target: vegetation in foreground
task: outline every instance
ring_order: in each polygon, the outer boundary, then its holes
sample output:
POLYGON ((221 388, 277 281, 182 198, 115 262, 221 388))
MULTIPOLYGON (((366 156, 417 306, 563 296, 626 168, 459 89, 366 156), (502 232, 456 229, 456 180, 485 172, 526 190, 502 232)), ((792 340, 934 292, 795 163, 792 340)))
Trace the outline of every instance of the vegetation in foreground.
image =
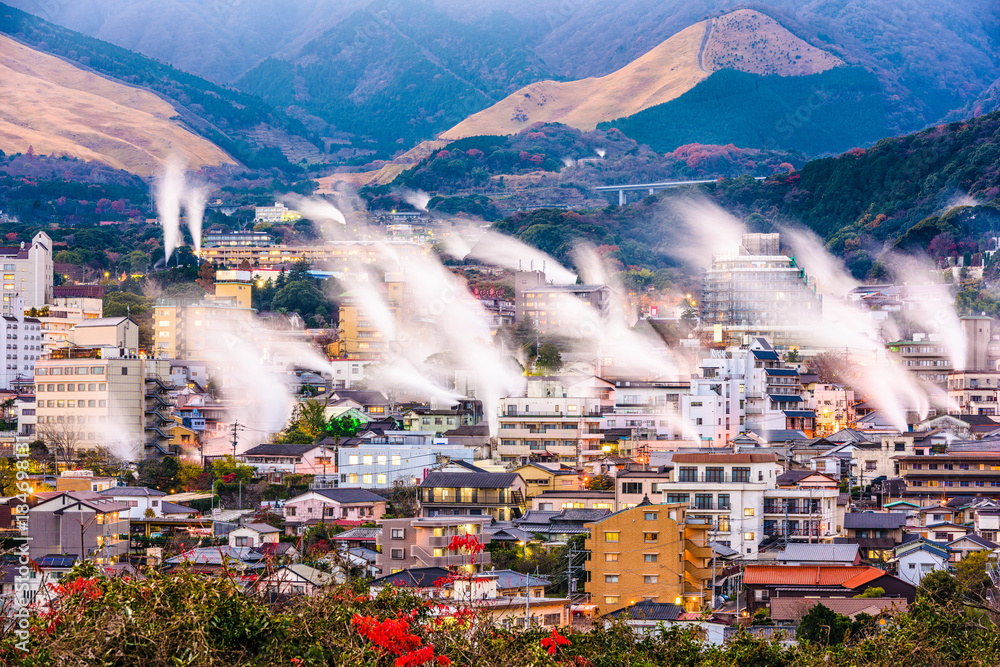
POLYGON ((183 571, 172 574, 149 572, 139 578, 100 576, 92 565, 84 564, 55 588, 60 595, 49 611, 32 616, 29 629, 19 636, 12 627, 0 635, 0 659, 6 665, 32 666, 141 665, 145 667, 230 665, 314 665, 407 667, 461 665, 568 665, 596 667, 714 666, 747 665, 768 667, 829 666, 936 666, 995 665, 1000 663, 1000 636, 995 629, 1000 609, 990 604, 982 568, 966 568, 954 576, 944 571, 927 575, 909 612, 884 620, 849 624, 837 620, 837 633, 804 632, 794 644, 790 635, 764 639, 742 631, 720 648, 698 642, 693 630, 663 629, 652 636, 636 636, 622 621, 595 627, 591 632, 512 628, 491 623, 467 610, 444 609, 439 602, 422 600, 400 590, 387 589, 372 600, 367 594, 367 583, 359 581, 312 596, 273 603, 245 588, 246 582, 232 575, 212 580, 183 571))

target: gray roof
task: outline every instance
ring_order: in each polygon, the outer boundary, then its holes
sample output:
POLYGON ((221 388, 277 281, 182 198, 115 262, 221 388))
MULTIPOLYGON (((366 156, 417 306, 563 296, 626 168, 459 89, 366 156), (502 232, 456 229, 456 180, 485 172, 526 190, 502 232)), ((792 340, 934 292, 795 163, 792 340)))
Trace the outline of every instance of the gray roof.
POLYGON ((605 614, 605 618, 618 618, 626 616, 634 620, 646 620, 665 621, 676 620, 680 614, 684 612, 683 607, 670 603, 662 603, 650 601, 642 601, 630 606, 605 614))
POLYGON ((447 488, 509 488, 520 476, 516 473, 480 473, 470 472, 466 473, 458 472, 451 473, 437 472, 431 472, 422 482, 420 486, 426 488, 430 487, 447 488))
POLYGON ((380 527, 375 528, 371 527, 356 527, 335 535, 330 538, 334 540, 375 540, 382 535, 383 529, 380 527))
POLYGON ((383 585, 426 588, 435 586, 435 582, 440 579, 448 577, 450 573, 447 569, 439 567, 426 567, 424 568, 410 568, 374 579, 370 585, 375 586, 385 586, 383 585))
POLYGON ((510 570, 494 570, 488 572, 488 574, 497 575, 497 589, 503 589, 520 588, 525 586, 525 579, 530 586, 549 586, 551 583, 548 579, 524 574, 510 570))
POLYGON ((162 501, 160 509, 163 514, 198 514, 198 511, 190 507, 167 501, 162 501))
POLYGON ((250 523, 239 526, 239 528, 246 528, 251 529, 259 533, 265 534, 277 532, 281 532, 279 529, 264 523, 250 523))
POLYGON ((97 492, 101 495, 111 497, 157 497, 167 495, 166 493, 158 490, 145 487, 114 487, 97 492))
POLYGON ((319 448, 319 445, 311 444, 278 444, 268 443, 256 446, 242 453, 241 456, 301 456, 310 451, 319 448))
POLYGON ((855 544, 793 544, 788 545, 785 549, 776 555, 776 560, 783 561, 820 562, 834 562, 853 563, 859 555, 859 545, 855 544))
POLYGON ((979 545, 985 549, 998 549, 998 544, 986 539, 979 535, 972 533, 974 534, 968 534, 948 543, 948 547, 963 540, 969 540, 979 545))
POLYGON ((844 524, 844 529, 883 529, 894 530, 902 528, 906 523, 906 513, 897 512, 857 513, 845 513, 844 524))
POLYGON ((268 578, 277 580, 277 573, 283 569, 291 572, 301 579, 315 586, 324 586, 334 582, 334 577, 330 574, 304 564, 287 565, 277 571, 268 578))
MULTIPOLYGON (((335 502, 342 504, 385 502, 386 499, 372 492, 362 489, 315 489, 315 493, 323 496, 335 502)), ((287 502, 291 502, 295 500, 294 498, 287 502)))
POLYGON ((118 317, 112 317, 88 319, 82 321, 73 326, 75 328, 95 327, 106 326, 116 326, 129 319, 127 316, 120 316, 118 317))
POLYGON ((220 565, 226 562, 234 561, 245 562, 254 562, 264 559, 262 555, 250 547, 231 547, 227 545, 208 547, 199 547, 183 552, 177 556, 167 559, 164 563, 171 564, 178 564, 188 562, 204 565, 220 565))

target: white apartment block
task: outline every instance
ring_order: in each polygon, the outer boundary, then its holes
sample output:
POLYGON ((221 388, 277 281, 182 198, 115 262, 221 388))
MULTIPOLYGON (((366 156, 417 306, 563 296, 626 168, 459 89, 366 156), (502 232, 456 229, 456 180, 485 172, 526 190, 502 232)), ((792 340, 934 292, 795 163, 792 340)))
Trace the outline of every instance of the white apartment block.
POLYGON ((43 354, 42 345, 42 324, 37 318, 25 317, 23 307, 15 307, 13 311, 16 315, 4 315, 0 318, 1 336, 6 345, 6 357, 0 380, 0 390, 12 390, 17 384, 31 384, 35 366, 43 354))
POLYGON ((70 332, 74 326, 88 320, 101 318, 103 310, 103 299, 97 295, 103 293, 103 288, 99 286, 82 285, 84 286, 58 286, 47 314, 38 315, 42 325, 43 336, 42 345, 44 354, 66 345, 70 339, 70 332))
MULTIPOLYGON (((425 444, 403 443, 393 443, 392 440, 403 435, 399 432, 388 432, 383 436, 361 444, 339 447, 338 458, 339 488, 363 488, 367 489, 390 488, 396 485, 412 486, 419 483, 430 472, 437 469, 446 456, 450 461, 462 461, 473 463, 475 456, 475 448, 452 445, 439 441, 425 444)), ((429 432, 421 435, 432 436, 429 432)), ((406 432, 409 436, 415 432, 406 432)))
POLYGON ((587 461, 604 455, 601 444, 603 416, 614 409, 614 384, 595 376, 567 376, 528 378, 526 396, 501 398, 499 421, 499 444, 497 452, 501 461, 507 463, 526 463, 532 461, 542 461, 562 463, 579 468, 587 461))
POLYGON ((15 315, 19 299, 23 301, 23 307, 40 309, 51 302, 53 295, 53 277, 52 240, 45 232, 38 232, 33 238, 30 244, 21 243, 19 247, 0 247, 0 263, 2 263, 2 313, 6 315, 15 315))

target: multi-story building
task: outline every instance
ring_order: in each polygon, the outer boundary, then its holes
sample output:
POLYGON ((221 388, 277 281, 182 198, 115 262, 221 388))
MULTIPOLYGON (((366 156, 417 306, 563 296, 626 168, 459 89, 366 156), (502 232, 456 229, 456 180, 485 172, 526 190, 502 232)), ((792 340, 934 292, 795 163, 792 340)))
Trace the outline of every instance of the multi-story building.
POLYGON ((130 528, 127 506, 94 492, 84 491, 72 491, 57 494, 40 502, 28 511, 29 556, 36 561, 49 554, 73 554, 81 559, 103 564, 112 564, 128 554, 129 538, 121 539, 121 535, 129 536, 130 528))
POLYGON ((465 461, 471 463, 475 460, 475 448, 449 444, 446 440, 436 439, 431 433, 388 431, 382 435, 378 435, 359 441, 346 443, 337 449, 337 470, 331 470, 339 475, 337 482, 340 488, 392 488, 399 485, 414 486, 445 461, 465 461))
POLYGON ((605 285, 546 285, 544 271, 520 271, 515 276, 515 321, 520 322, 530 318, 540 335, 579 337, 594 333, 577 330, 592 318, 581 316, 581 306, 602 317, 610 308, 610 289, 605 285))
POLYGON ((452 567, 482 571, 491 561, 490 553, 485 550, 476 556, 473 563, 467 553, 449 548, 455 537, 475 536, 483 545, 488 545, 492 537, 483 528, 493 520, 488 516, 445 516, 391 519, 382 519, 378 522, 381 527, 381 534, 376 537, 376 566, 382 574, 391 574, 411 567, 440 567, 448 569, 452 567))
POLYGON ((253 311, 251 305, 251 275, 249 271, 218 271, 216 275, 215 292, 213 296, 201 300, 162 298, 158 300, 154 312, 154 344, 156 357, 182 360, 203 359, 218 342, 220 336, 232 335, 242 327, 249 325, 253 319, 253 311))
POLYGON ((339 312, 340 322, 339 351, 342 356, 349 358, 381 358, 395 338, 394 332, 404 320, 405 283, 400 279, 387 275, 385 281, 373 287, 380 292, 384 313, 378 305, 373 305, 371 295, 360 292, 346 292, 341 295, 339 312))
POLYGON ((163 517, 162 498, 167 495, 165 492, 145 487, 114 486, 97 492, 104 498, 112 500, 126 507, 120 514, 130 519, 143 519, 150 511, 154 517, 163 517))
POLYGON ((693 612, 700 611, 711 596, 713 573, 712 566, 713 550, 705 541, 710 524, 693 520, 686 506, 678 503, 654 504, 647 503, 614 513, 587 525, 590 530, 585 546, 591 555, 585 566, 590 578, 586 585, 592 601, 602 614, 645 600, 678 604, 693 612))
POLYGON ((950 451, 942 454, 928 454, 897 457, 900 477, 905 481, 904 496, 932 502, 950 499, 958 495, 979 496, 1000 500, 1000 451, 950 451))
POLYGON ((957 415, 979 415, 998 416, 998 395, 1000 395, 1000 370, 982 370, 980 371, 954 371, 948 374, 947 381, 947 386, 949 401, 949 413, 957 415))
POLYGON ((30 244, 21 243, 19 247, 0 247, 0 260, 3 270, 2 292, 2 315, 14 315, 17 307, 39 309, 52 302, 54 279, 51 238, 43 232, 38 232, 33 238, 30 244))
POLYGON ((378 521, 385 514, 386 500, 378 495, 362 489, 313 489, 286 501, 283 509, 287 528, 303 527, 317 523, 360 522, 370 523, 378 521))
POLYGON ((602 432, 601 425, 603 416, 613 409, 615 388, 612 383, 597 377, 558 376, 529 378, 524 397, 508 397, 501 400, 499 422, 499 445, 497 449, 501 461, 511 463, 525 463, 531 461, 544 461, 582 467, 586 461, 605 455, 601 444, 602 432))
POLYGON ((425 477, 419 487, 419 504, 421 515, 425 517, 454 516, 476 517, 481 516, 491 516, 498 521, 508 521, 522 514, 526 508, 525 485, 521 476, 515 473, 486 473, 470 472, 432 472, 425 477))
POLYGON ((170 405, 166 381, 169 376, 169 361, 146 358, 131 350, 114 347, 60 348, 37 362, 35 369, 37 433, 52 447, 69 450, 83 450, 107 447, 122 457, 155 456, 169 452, 168 444, 170 437, 167 429, 173 421, 168 414, 170 405))
POLYGON ((855 419, 854 405, 856 404, 855 392, 851 389, 839 385, 829 384, 817 384, 812 391, 812 395, 808 402, 808 407, 815 413, 816 427, 817 434, 832 434, 854 423, 855 419))
MULTIPOLYGON (((211 262, 217 265, 237 267, 247 261, 253 271, 276 271, 300 262, 304 262, 312 266, 338 272, 349 272, 357 269, 357 264, 372 265, 382 256, 377 242, 361 241, 345 241, 306 246, 286 245, 282 244, 267 246, 230 246, 202 247, 199 257, 203 260, 211 262)), ((412 242, 389 242, 399 253, 417 248, 412 242)))
POLYGON ((526 485, 526 496, 529 500, 547 491, 578 491, 581 485, 579 473, 574 469, 564 469, 556 465, 545 466, 537 463, 530 463, 516 468, 510 471, 521 475, 526 485))
POLYGON ((274 206, 269 206, 255 207, 255 222, 260 222, 272 224, 279 224, 285 222, 290 222, 301 219, 301 214, 297 211, 288 208, 281 202, 275 202, 274 206))
POLYGON ((837 480, 824 474, 811 471, 790 471, 778 476, 775 488, 765 489, 763 496, 763 534, 769 537, 781 537, 786 542, 830 542, 842 533, 844 521, 843 508, 838 505, 839 490, 837 480))
POLYGON ((30 383, 36 365, 43 354, 42 345, 43 341, 42 324, 37 318, 24 316, 24 308, 16 307, 13 315, 3 315, 0 319, 0 338, 6 341, 6 362, 0 374, 0 390, 11 390, 30 383))
POLYGON ((224 231, 220 228, 208 229, 204 236, 202 243, 203 248, 226 246, 248 246, 269 247, 273 244, 270 234, 264 231, 246 230, 224 231))
POLYGON ((780 253, 780 236, 776 234, 744 234, 740 247, 732 252, 716 255, 705 274, 700 308, 701 322, 705 336, 716 344, 724 347, 742 345, 748 338, 766 337, 778 346, 795 345, 805 340, 808 327, 822 316, 821 301, 803 268, 797 266, 794 259, 780 253))
POLYGON ((39 311, 38 318, 42 324, 43 339, 42 344, 43 353, 47 353, 57 348, 66 346, 69 341, 70 331, 75 325, 87 320, 101 318, 103 311, 103 297, 106 289, 100 285, 62 285, 53 287, 53 298, 50 307, 39 311))

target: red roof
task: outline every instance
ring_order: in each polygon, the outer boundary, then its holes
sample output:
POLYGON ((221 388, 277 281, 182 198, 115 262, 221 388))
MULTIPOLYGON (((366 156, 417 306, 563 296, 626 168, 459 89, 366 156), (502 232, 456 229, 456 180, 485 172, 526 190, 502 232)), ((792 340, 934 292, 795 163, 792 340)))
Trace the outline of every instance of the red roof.
POLYGON ((841 586, 852 588, 874 580, 884 575, 884 571, 877 568, 862 566, 791 566, 747 565, 744 572, 744 583, 748 584, 771 585, 775 584, 792 585, 841 586))

